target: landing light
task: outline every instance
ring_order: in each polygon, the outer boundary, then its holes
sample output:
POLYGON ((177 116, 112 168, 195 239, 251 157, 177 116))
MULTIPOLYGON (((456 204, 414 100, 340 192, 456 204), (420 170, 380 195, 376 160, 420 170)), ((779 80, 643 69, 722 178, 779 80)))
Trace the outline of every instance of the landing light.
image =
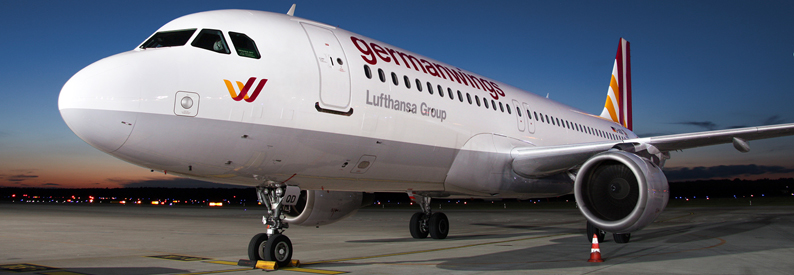
POLYGON ((221 202, 210 202, 209 205, 211 207, 219 207, 223 206, 223 203, 221 202))
POLYGON ((151 204, 154 205, 158 205, 161 203, 158 201, 152 201, 151 204))

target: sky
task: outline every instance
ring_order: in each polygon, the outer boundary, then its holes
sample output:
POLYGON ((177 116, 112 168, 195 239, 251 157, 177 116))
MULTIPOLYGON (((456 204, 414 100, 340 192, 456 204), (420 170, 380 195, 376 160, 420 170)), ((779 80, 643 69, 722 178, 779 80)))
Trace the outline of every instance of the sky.
MULTIPOLYGON (((333 25, 509 84, 594 114, 601 114, 619 38, 624 36, 631 44, 634 131, 641 136, 649 136, 794 122, 794 1, 337 1, 81 1, 0 0, 0 26, 4 26, 0 49, 0 186, 80 188, 91 187, 196 186, 198 182, 161 174, 121 161, 92 148, 71 132, 61 118, 56 104, 62 85, 80 69, 104 57, 133 49, 161 26, 182 15, 215 9, 250 9, 285 13, 294 2, 298 5, 294 15, 333 25)), ((670 180, 718 178, 769 178, 794 177, 794 136, 751 142, 750 153, 739 153, 729 144, 674 152, 665 169, 670 180)))

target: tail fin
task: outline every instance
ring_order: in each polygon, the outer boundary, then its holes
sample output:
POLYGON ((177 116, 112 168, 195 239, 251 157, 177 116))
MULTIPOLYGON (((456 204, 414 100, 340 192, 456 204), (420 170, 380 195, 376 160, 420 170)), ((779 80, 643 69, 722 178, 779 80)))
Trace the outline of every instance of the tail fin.
POLYGON ((600 116, 606 119, 611 120, 621 125, 630 130, 633 130, 632 111, 631 82, 630 57, 629 42, 621 37, 613 68, 612 75, 604 108, 600 116))

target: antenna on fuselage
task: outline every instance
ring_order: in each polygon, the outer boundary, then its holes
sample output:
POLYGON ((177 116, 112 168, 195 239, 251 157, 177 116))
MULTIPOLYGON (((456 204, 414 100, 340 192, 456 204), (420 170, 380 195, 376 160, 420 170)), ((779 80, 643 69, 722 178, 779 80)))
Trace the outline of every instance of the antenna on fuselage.
POLYGON ((293 4, 287 13, 287 15, 292 16, 294 16, 295 8, 296 8, 296 4, 293 4))

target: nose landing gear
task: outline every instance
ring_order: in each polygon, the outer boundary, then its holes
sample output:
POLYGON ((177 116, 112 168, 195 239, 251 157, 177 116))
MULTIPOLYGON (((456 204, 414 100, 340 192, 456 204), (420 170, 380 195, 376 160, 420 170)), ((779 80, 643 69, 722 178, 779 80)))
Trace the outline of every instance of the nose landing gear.
POLYGON ((293 206, 297 203, 297 199, 300 194, 300 188, 296 186, 287 186, 270 182, 256 188, 259 201, 267 207, 267 215, 263 216, 262 221, 267 227, 266 233, 260 233, 254 236, 249 243, 248 250, 249 260, 254 261, 260 260, 277 262, 278 266, 288 266, 291 262, 293 250, 292 244, 289 238, 281 233, 290 226, 283 222, 284 216, 282 212, 282 206, 293 206))

